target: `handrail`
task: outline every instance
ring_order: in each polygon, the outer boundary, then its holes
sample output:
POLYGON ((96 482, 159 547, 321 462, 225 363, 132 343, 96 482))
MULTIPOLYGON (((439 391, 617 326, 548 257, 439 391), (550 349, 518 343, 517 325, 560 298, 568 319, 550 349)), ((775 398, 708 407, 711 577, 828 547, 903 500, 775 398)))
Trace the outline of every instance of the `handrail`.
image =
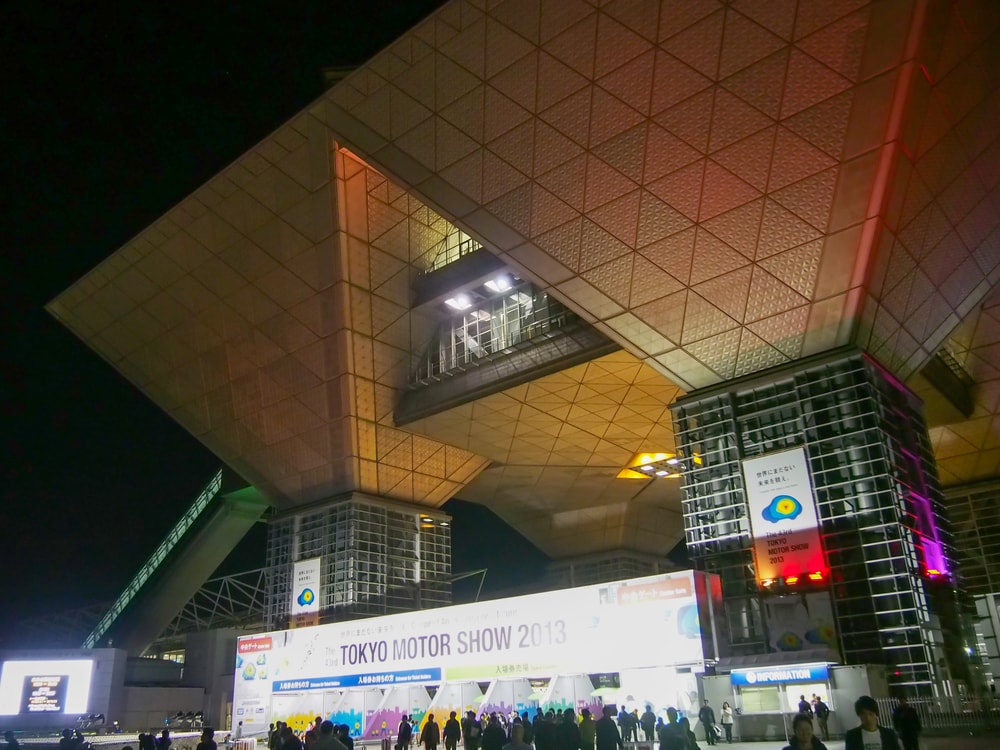
POLYGON ((188 509, 180 518, 150 557, 142 566, 84 642, 82 648, 94 648, 157 569, 221 490, 222 484, 222 469, 219 469, 188 509))

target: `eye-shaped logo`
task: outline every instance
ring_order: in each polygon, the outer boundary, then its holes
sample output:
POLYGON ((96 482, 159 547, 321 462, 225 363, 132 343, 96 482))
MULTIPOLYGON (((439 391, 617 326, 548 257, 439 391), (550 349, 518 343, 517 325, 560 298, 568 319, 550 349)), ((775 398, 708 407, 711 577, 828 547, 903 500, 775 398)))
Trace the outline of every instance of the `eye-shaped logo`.
POLYGON ((313 603, 315 598, 314 592, 309 588, 304 588, 297 599, 297 603, 301 606, 307 606, 313 603))
POLYGON ((802 505, 797 499, 789 495, 780 495, 775 497, 767 507, 762 512, 762 516, 767 522, 776 523, 784 519, 795 519, 802 513, 802 505))

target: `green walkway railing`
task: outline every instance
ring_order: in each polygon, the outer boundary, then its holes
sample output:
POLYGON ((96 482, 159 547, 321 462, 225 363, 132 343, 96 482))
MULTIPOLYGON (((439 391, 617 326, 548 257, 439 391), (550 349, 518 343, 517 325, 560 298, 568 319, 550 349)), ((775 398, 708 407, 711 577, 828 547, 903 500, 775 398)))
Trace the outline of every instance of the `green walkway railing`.
POLYGON ((220 469, 202 491, 193 503, 177 522, 150 557, 142 566, 84 642, 82 648, 94 648, 154 573, 193 525, 220 491, 222 487, 222 470, 220 469))

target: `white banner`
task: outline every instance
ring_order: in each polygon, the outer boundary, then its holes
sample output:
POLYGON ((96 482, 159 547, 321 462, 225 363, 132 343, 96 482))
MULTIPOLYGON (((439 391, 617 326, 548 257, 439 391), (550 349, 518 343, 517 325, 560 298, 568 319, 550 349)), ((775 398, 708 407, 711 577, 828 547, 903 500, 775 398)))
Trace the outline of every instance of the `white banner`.
POLYGON ((754 537, 757 581, 792 577, 820 573, 825 576, 826 570, 814 497, 804 448, 798 448, 743 461, 743 470, 750 512, 751 532, 754 537))
POLYGON ((251 715, 274 694, 407 684, 439 684, 445 681, 488 681, 500 678, 537 678, 556 674, 614 672, 624 669, 685 664, 697 665, 704 661, 700 616, 695 587, 695 573, 683 572, 491 601, 241 637, 238 642, 234 705, 251 715))
POLYGON ((321 558, 317 557, 294 563, 293 580, 290 614, 294 616, 303 614, 318 613, 320 608, 321 558))

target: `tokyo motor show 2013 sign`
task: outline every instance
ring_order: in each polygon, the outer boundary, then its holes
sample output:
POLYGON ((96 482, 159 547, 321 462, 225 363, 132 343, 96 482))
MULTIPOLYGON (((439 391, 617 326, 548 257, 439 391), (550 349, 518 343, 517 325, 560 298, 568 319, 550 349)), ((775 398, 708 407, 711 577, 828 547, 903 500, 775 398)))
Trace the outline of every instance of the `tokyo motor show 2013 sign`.
POLYGON ((826 570, 815 502, 804 448, 797 448, 743 461, 743 471, 750 513, 751 532, 753 537, 757 580, 764 581, 790 578, 826 570))
POLYGON ((397 685, 544 677, 562 673, 599 673, 654 665, 701 664, 704 659, 702 621, 697 588, 705 583, 700 574, 687 571, 510 598, 241 637, 238 642, 235 678, 234 707, 237 719, 266 723, 272 695, 353 688, 383 688, 397 685))

